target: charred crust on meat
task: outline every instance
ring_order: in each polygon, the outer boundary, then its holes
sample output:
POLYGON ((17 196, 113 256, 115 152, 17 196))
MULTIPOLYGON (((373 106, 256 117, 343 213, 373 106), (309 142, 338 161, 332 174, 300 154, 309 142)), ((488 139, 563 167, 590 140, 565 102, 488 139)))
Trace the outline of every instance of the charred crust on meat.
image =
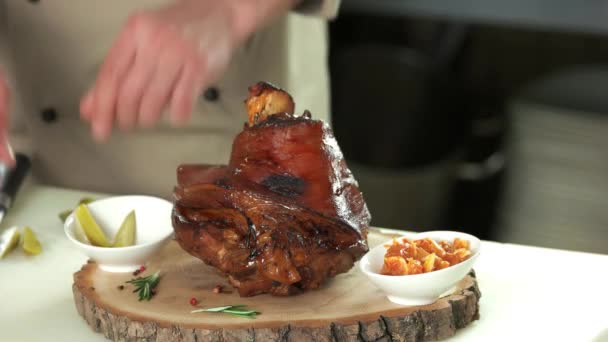
POLYGON ((273 192, 290 198, 294 198, 303 195, 306 188, 306 181, 298 177, 292 175, 286 174, 274 174, 267 177, 262 180, 261 184, 273 192))
POLYGON ((304 246, 305 244, 303 236, 298 232, 294 230, 288 230, 287 233, 287 237, 290 244, 294 244, 300 246, 304 246))
POLYGON ((301 116, 296 116, 291 114, 285 113, 277 113, 266 116, 264 120, 262 121, 259 120, 248 126, 245 127, 255 128, 276 127, 283 127, 294 126, 299 124, 308 123, 314 123, 315 121, 310 118, 303 115, 301 116))
POLYGON ((250 254, 248 258, 251 260, 255 260, 260 253, 261 252, 257 249, 252 249, 250 254))
POLYGON ((226 179, 227 178, 221 178, 214 181, 215 186, 216 185, 223 188, 229 189, 229 184, 226 179))
POLYGON ((246 216, 245 217, 247 222, 248 228, 246 244, 246 247, 249 249, 254 248, 252 252, 253 255, 255 251, 256 251, 254 247, 255 247, 256 243, 256 229, 254 224, 250 218, 246 216))

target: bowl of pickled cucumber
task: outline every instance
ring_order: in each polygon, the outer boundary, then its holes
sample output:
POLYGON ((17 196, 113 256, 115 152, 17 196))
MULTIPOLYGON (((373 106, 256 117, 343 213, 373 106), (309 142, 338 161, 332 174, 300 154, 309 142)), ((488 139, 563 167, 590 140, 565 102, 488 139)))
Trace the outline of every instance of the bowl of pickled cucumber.
POLYGON ((157 197, 137 195, 116 196, 79 204, 65 219, 64 226, 65 234, 74 245, 92 261, 97 263, 99 268, 107 272, 132 272, 140 267, 172 238, 173 232, 171 221, 172 203, 157 197))

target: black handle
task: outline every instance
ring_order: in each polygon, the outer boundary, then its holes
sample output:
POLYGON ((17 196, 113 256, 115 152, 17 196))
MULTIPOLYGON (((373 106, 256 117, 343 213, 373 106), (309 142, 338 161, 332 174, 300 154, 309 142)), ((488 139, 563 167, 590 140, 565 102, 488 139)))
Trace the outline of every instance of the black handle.
POLYGON ((18 152, 15 156, 16 162, 15 167, 11 169, 6 169, 3 176, 0 190, 1 192, 0 196, 2 203, 1 203, 6 209, 10 207, 15 199, 18 192, 31 167, 31 160, 25 155, 18 152))

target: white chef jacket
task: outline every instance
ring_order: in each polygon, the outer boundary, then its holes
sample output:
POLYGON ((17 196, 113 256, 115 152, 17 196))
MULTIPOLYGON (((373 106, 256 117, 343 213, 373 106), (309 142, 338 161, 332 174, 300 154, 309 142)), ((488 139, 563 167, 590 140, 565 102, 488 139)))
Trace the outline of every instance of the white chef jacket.
POLYGON ((327 69, 327 20, 336 16, 339 0, 306 1, 296 9, 255 34, 236 52, 227 71, 220 81, 210 86, 199 98, 190 122, 186 127, 172 128, 165 119, 156 128, 125 133, 115 129, 108 143, 100 144, 93 141, 89 126, 79 118, 79 103, 83 95, 93 83, 106 53, 130 14, 139 9, 161 5, 169 0, 42 0, 38 1, 0 0, 0 32, 4 69, 9 76, 13 95, 11 118, 11 138, 16 151, 24 151, 32 155, 34 180, 46 184, 92 191, 147 194, 169 197, 176 182, 176 168, 183 163, 200 163, 215 164, 227 162, 234 136, 241 130, 246 119, 244 103, 248 86, 259 81, 268 81, 289 91, 296 101, 296 113, 309 108, 315 118, 329 121, 329 77, 327 69))

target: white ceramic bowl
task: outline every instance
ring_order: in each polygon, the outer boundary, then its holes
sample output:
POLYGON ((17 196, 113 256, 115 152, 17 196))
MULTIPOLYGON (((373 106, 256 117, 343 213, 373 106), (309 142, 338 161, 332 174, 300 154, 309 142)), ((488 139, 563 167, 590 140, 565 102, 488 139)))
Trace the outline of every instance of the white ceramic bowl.
POLYGON ((136 222, 136 242, 133 246, 112 248, 98 247, 79 241, 75 234, 77 223, 72 213, 67 218, 64 225, 65 233, 78 249, 92 260, 96 262, 101 269, 108 272, 132 272, 141 266, 165 244, 174 235, 171 221, 172 203, 163 199, 154 197, 133 195, 134 196, 121 196, 111 197, 95 201, 88 205, 91 213, 110 241, 119 229, 121 224, 126 216, 131 210, 135 210, 136 222))
POLYGON ((383 265, 386 251, 385 245, 393 244, 391 239, 373 248, 361 259, 359 266, 362 272, 377 286, 384 291, 388 300, 396 304, 412 306, 432 304, 443 296, 449 294, 457 284, 461 280, 469 273, 480 253, 480 240, 472 235, 451 231, 430 231, 432 232, 415 233, 409 234, 405 233, 397 239, 406 238, 413 239, 430 238, 436 241, 445 240, 452 242, 456 237, 469 241, 472 254, 470 258, 460 263, 444 269, 421 274, 400 276, 381 275, 380 271, 383 265))

